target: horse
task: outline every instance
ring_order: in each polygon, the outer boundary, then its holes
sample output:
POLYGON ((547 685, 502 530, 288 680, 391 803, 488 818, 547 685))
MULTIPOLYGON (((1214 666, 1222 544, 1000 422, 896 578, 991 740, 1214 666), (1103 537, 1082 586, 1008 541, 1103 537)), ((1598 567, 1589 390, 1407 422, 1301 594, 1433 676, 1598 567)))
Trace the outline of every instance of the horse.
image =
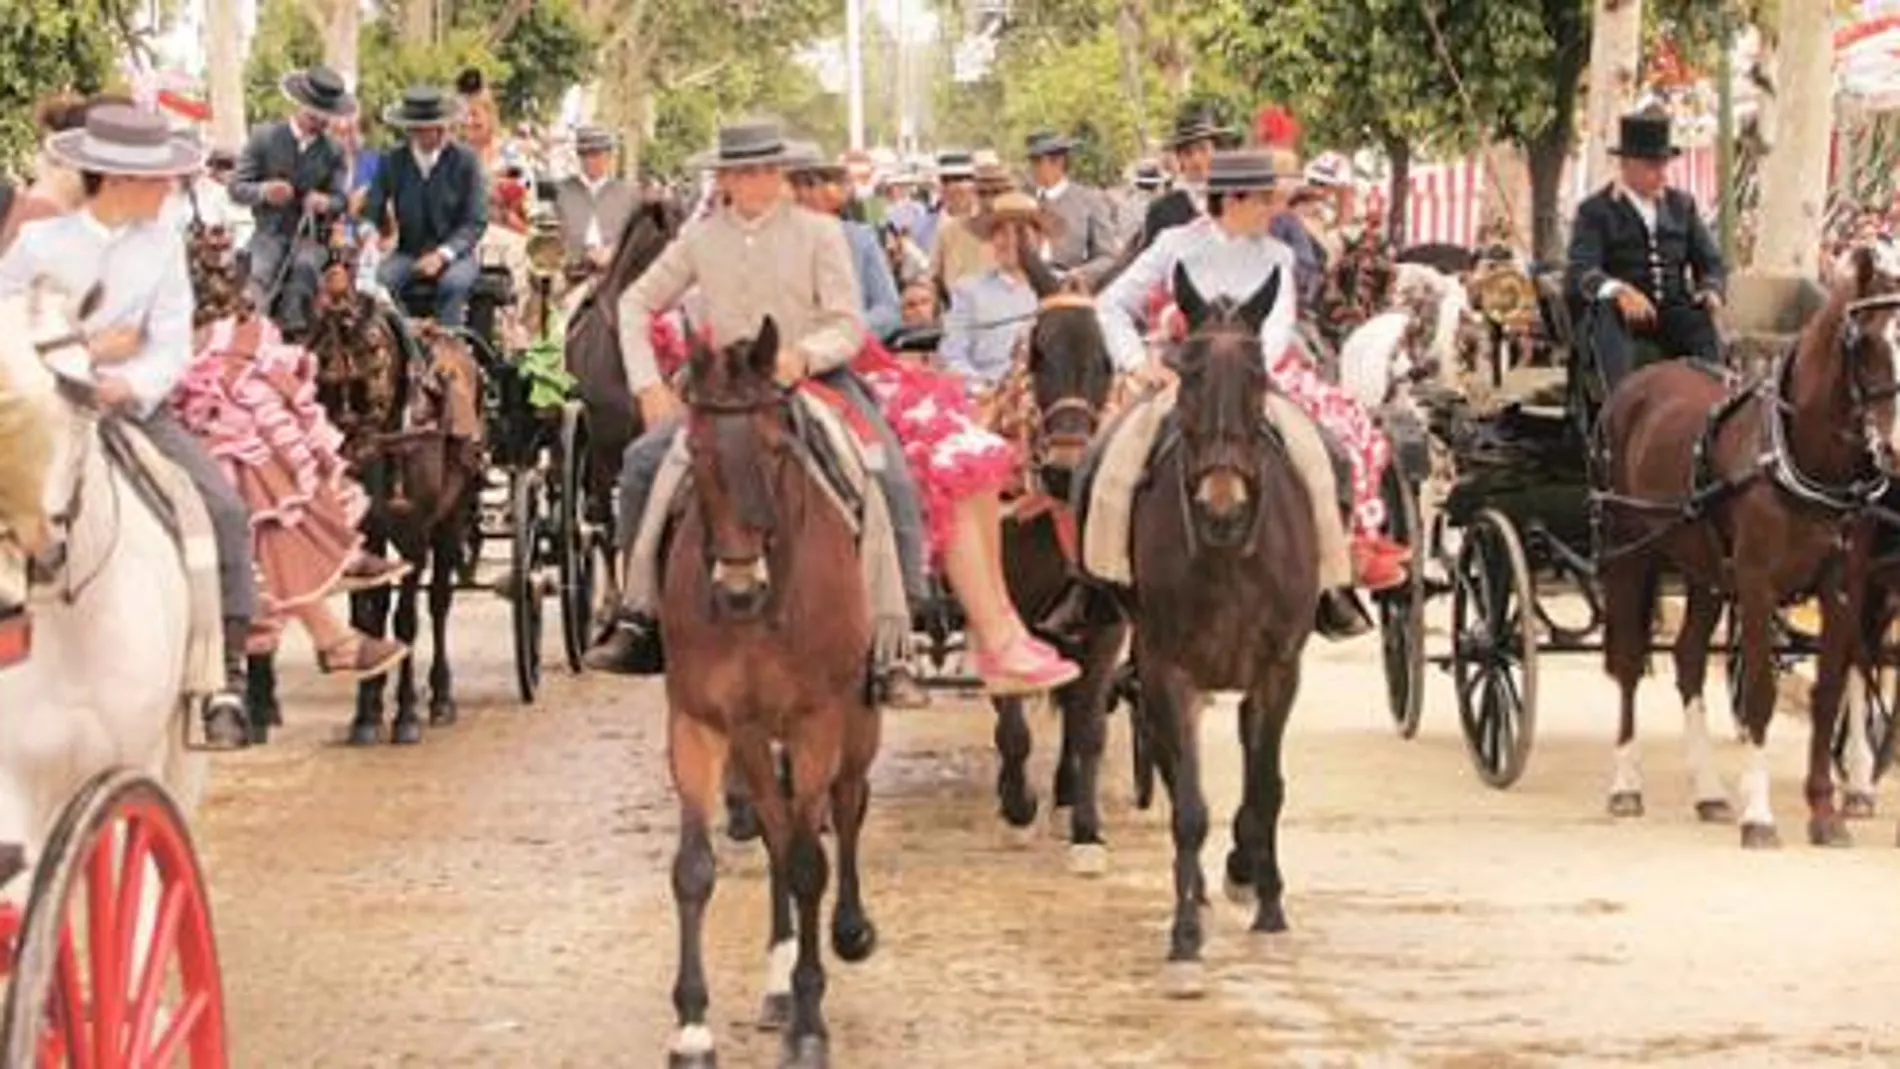
MULTIPOLYGON (((408 330, 395 312, 355 289, 355 258, 338 228, 333 235, 314 308, 308 346, 318 360, 318 401, 345 437, 344 451, 372 501, 362 525, 366 551, 378 555, 392 544, 411 567, 395 597, 393 625, 396 638, 414 648, 422 571, 429 564, 433 658, 429 673, 431 726, 448 726, 458 718, 447 651, 447 621, 483 474, 479 422, 480 370, 466 343, 428 322, 408 330)), ((353 745, 372 745, 381 738, 385 678, 361 680, 348 740, 353 745)), ((421 739, 412 656, 398 670, 395 713, 388 737, 393 744, 414 744, 421 739)), ((351 593, 351 625, 366 634, 383 638, 391 625, 391 590, 384 588, 351 593)), ((253 727, 276 706, 274 670, 254 662, 253 704, 253 727)))
POLYGON ((1340 383, 1366 408, 1374 411, 1392 400, 1401 383, 1435 380, 1443 386, 1457 388, 1461 373, 1469 371, 1462 358, 1472 339, 1469 297, 1458 279, 1421 264, 1401 263, 1394 267, 1390 306, 1352 329, 1339 348, 1340 383))
MULTIPOLYGON (((1244 797, 1233 822, 1234 847, 1225 860, 1230 891, 1253 888, 1255 932, 1286 930, 1276 833, 1284 795, 1280 745, 1299 688, 1301 656, 1312 629, 1320 596, 1317 544, 1306 487, 1289 464, 1263 413, 1270 384, 1258 331, 1284 284, 1279 268, 1245 301, 1203 299, 1185 268, 1177 265, 1172 288, 1190 335, 1167 359, 1180 378, 1175 431, 1165 431, 1134 500, 1132 522, 1133 587, 1125 595, 1134 628, 1134 662, 1139 665, 1140 727, 1172 799, 1175 907, 1166 975, 1169 994, 1191 998, 1204 992, 1202 907, 1207 897, 1199 857, 1210 823, 1201 780, 1198 728, 1203 691, 1242 691, 1239 724, 1245 755, 1244 797)), ((1090 672, 1106 670, 1103 650, 1096 648, 1090 672)))
POLYGON ((1780 845, 1771 808, 1766 737, 1775 702, 1770 621, 1776 606, 1814 591, 1821 595, 1823 622, 1812 703, 1810 759, 1806 787, 1810 842, 1843 847, 1852 841, 1835 803, 1829 746, 1846 676, 1862 625, 1864 584, 1844 572, 1865 524, 1853 523, 1885 481, 1874 456, 1900 447, 1900 426, 1895 420, 1896 295, 1870 250, 1863 249, 1770 377, 1750 390, 1732 393, 1714 376, 1684 360, 1652 365, 1630 375, 1605 404, 1598 426, 1600 539, 1598 561, 1605 607, 1605 668, 1621 687, 1621 711, 1608 809, 1614 818, 1638 818, 1644 812, 1635 722, 1635 692, 1647 662, 1660 568, 1667 563, 1682 575, 1687 603, 1674 648, 1677 689, 1684 706, 1686 752, 1698 818, 1708 822, 1732 821, 1732 809, 1711 761, 1702 694, 1710 640, 1727 595, 1733 597, 1740 626, 1745 728, 1751 751, 1740 784, 1742 846, 1767 849, 1780 845))
POLYGON ((86 369, 92 360, 77 330, 99 300, 97 288, 77 303, 42 281, 25 294, 0 300, 0 366, 14 389, 33 401, 55 445, 42 491, 57 543, 34 566, 49 595, 30 600, 33 649, 23 662, 0 666, 0 705, 7 723, 0 735, 0 884, 7 885, 7 907, 18 909, 55 817, 88 779, 117 764, 131 767, 157 778, 188 815, 200 801, 206 780, 206 760, 186 747, 186 690, 191 608, 187 571, 180 548, 132 473, 109 455, 109 441, 120 429, 117 416, 97 408, 86 370, 55 373, 47 365, 86 369))
POLYGON ((879 715, 870 701, 871 621, 853 531, 815 472, 793 427, 792 401, 772 380, 780 337, 769 316, 755 338, 718 349, 699 339, 689 353, 686 441, 690 459, 691 497, 664 552, 660 619, 665 646, 670 764, 682 810, 672 879, 682 948, 673 998, 679 1023, 668 1062, 677 1069, 715 1065, 701 937, 717 869, 710 834, 729 756, 744 773, 770 856, 771 933, 763 1023, 786 1028, 781 1064, 806 1069, 827 1064, 829 1040, 821 1009, 825 980, 819 944, 819 911, 829 874, 820 831, 828 810, 838 838, 839 892, 832 920, 832 947, 846 962, 862 961, 873 952, 877 935, 862 903, 857 847, 869 800, 868 772, 879 744, 879 715), (789 801, 780 791, 771 751, 782 744, 791 765, 789 801), (798 909, 795 950, 791 899, 798 909))

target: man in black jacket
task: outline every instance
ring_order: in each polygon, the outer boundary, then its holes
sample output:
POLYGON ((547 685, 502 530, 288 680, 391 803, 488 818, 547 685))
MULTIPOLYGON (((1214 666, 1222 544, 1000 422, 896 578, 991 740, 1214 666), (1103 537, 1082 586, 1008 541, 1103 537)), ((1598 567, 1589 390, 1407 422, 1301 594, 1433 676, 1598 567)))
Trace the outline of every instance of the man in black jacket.
POLYGON ((1173 189, 1149 202, 1134 254, 1142 252, 1165 230, 1191 222, 1204 213, 1205 195, 1203 191, 1217 142, 1228 132, 1205 105, 1188 105, 1177 114, 1172 134, 1165 146, 1174 159, 1173 189))
POLYGON ((422 86, 406 90, 402 103, 384 112, 384 124, 406 131, 408 145, 386 155, 368 192, 363 216, 380 231, 386 227, 386 214, 393 212, 397 242, 378 268, 378 280, 398 303, 412 276, 436 280, 436 321, 446 326, 465 326, 468 298, 480 275, 477 246, 487 226, 487 190, 480 164, 471 151, 448 138, 448 129, 462 112, 436 87, 422 86))
POLYGON ((300 248, 296 239, 303 219, 319 224, 345 209, 350 167, 345 150, 327 131, 333 120, 353 115, 357 105, 338 74, 320 66, 286 75, 280 87, 297 109, 289 119, 259 128, 243 149, 228 189, 233 203, 252 209, 256 226, 249 244, 249 292, 257 310, 274 317, 285 334, 295 338, 308 328, 309 308, 317 289, 325 248, 322 231, 314 229, 300 248))
POLYGON ((1620 125, 1619 178, 1579 205, 1568 254, 1568 283, 1572 301, 1585 310, 1579 321, 1587 335, 1607 395, 1632 369, 1658 360, 1686 356, 1719 363, 1722 353, 1712 314, 1723 300, 1727 273, 1718 247, 1689 193, 1666 187, 1666 163, 1681 151, 1670 143, 1670 121, 1665 115, 1642 113, 1624 117, 1620 125))

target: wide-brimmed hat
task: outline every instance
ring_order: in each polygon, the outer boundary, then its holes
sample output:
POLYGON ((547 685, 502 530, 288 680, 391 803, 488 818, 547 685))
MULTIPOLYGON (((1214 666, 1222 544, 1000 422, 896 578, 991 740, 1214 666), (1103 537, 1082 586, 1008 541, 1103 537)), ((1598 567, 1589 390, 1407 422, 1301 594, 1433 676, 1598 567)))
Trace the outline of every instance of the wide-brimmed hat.
POLYGON ((1303 175, 1305 183, 1310 186, 1330 188, 1345 186, 1351 184, 1352 167, 1349 161, 1339 154, 1330 152, 1323 154, 1307 165, 1303 175))
POLYGON ((693 156, 689 162, 694 169, 717 170, 753 166, 785 166, 788 162, 788 146, 777 123, 763 120, 733 123, 718 129, 715 149, 693 156))
POLYGON ((1211 109, 1203 104, 1185 106, 1175 117, 1172 131, 1164 145, 1170 150, 1176 150, 1189 144, 1202 141, 1218 141, 1233 132, 1230 128, 1220 123, 1211 109))
POLYGON ((1060 235, 1063 228, 1061 219, 1049 211, 1034 198, 1024 193, 1012 190, 996 196, 985 209, 970 221, 969 226, 972 233, 979 238, 987 240, 998 226, 1009 223, 1021 223, 1037 227, 1045 236, 1053 238, 1060 235))
POLYGON ((999 163, 983 162, 975 165, 973 175, 977 193, 981 196, 994 196, 1016 190, 1016 181, 1007 169, 999 163))
POLYGON ((1272 152, 1252 149, 1217 151, 1211 161, 1205 189, 1208 194, 1259 191, 1273 188, 1278 185, 1281 177, 1272 152))
POLYGON ((104 104, 89 109, 83 127, 54 134, 46 143, 45 152, 52 162, 81 172, 134 177, 167 178, 197 173, 204 164, 204 148, 194 139, 174 134, 164 117, 126 105, 104 104))
POLYGON ((1153 161, 1143 161, 1137 165, 1134 176, 1134 184, 1136 188, 1143 190, 1152 190, 1157 189, 1164 184, 1166 176, 1159 164, 1153 161))
POLYGON ((280 88, 287 98, 301 107, 329 117, 342 118, 354 115, 358 107, 357 101, 347 88, 341 76, 325 66, 314 66, 309 68, 290 72, 281 79, 280 88))
POLYGON ((1030 134, 1025 140, 1025 151, 1027 158, 1031 160, 1052 155, 1064 155, 1072 151, 1076 146, 1076 142, 1068 136, 1052 131, 1038 131, 1030 134))
POLYGON ((576 155, 582 155, 611 152, 617 145, 617 138, 611 131, 598 127, 586 126, 578 129, 574 136, 576 155))
POLYGON ((405 89, 401 102, 384 110, 381 120, 388 126, 405 129, 451 125, 460 120, 466 112, 466 104, 458 97, 449 96, 437 87, 430 85, 418 85, 405 89))
POLYGON ((826 158, 817 142, 802 140, 788 140, 785 144, 783 164, 789 177, 843 182, 846 176, 846 167, 843 162, 826 158))
POLYGON ((1635 159, 1662 160, 1676 157, 1683 151, 1671 142, 1671 121, 1667 115, 1641 112, 1621 117, 1618 144, 1609 150, 1610 154, 1635 159))
POLYGON ((974 156, 970 152, 959 150, 946 150, 938 154, 936 161, 936 171, 939 181, 952 181, 973 179, 976 173, 974 156))

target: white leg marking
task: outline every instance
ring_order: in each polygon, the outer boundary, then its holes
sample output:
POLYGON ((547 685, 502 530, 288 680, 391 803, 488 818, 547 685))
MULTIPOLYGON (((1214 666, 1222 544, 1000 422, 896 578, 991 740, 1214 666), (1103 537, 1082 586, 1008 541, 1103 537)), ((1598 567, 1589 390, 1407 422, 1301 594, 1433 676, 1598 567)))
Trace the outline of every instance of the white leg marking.
POLYGON ((797 958, 797 945, 795 940, 788 939, 774 945, 769 951, 764 991, 768 995, 790 994, 792 988, 792 976, 797 958))
POLYGON ((1764 746, 1751 746, 1747 766, 1740 779, 1740 792, 1743 805, 1741 823, 1745 825, 1773 826, 1775 822, 1770 805, 1770 780, 1768 756, 1764 746))
POLYGON ((1841 715, 1845 717, 1847 739, 1844 756, 1845 774, 1845 788, 1848 792, 1872 797, 1875 793, 1874 774, 1874 753, 1866 728, 1866 713, 1868 702, 1863 676, 1857 671, 1849 671, 1843 694, 1841 715))
POLYGON ((1613 779, 1611 787, 1611 794, 1635 793, 1640 794, 1642 789, 1640 746, 1636 738, 1616 747, 1613 779))
POLYGON ((670 1049, 673 1054, 690 1056, 712 1053, 715 1047, 714 1035, 711 1029, 702 1023, 680 1027, 673 1040, 670 1049))
POLYGON ((1715 772, 1708 729, 1706 708, 1702 698, 1698 696, 1686 703, 1684 711, 1684 728, 1685 758, 1691 778, 1694 800, 1699 803, 1728 800, 1719 775, 1715 772))

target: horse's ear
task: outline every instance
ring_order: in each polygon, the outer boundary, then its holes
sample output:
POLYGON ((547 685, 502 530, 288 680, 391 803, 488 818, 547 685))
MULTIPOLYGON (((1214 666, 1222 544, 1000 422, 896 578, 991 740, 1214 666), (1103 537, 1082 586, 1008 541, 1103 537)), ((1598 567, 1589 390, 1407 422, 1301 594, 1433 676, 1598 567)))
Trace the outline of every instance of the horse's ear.
POLYGON ((1252 331, 1257 332, 1278 301, 1283 281, 1283 269, 1277 265, 1271 271, 1266 281, 1247 300, 1239 310, 1239 315, 1252 331))
POLYGON ((762 321, 749 355, 749 367, 752 372, 770 380, 776 371, 779 348, 779 333, 775 320, 767 314, 762 321))
POLYGON ((1018 241, 1019 255, 1026 278, 1039 301, 1044 300, 1061 291, 1062 284, 1048 264, 1043 260, 1039 252, 1024 241, 1018 241))
POLYGON ((1191 330, 1199 326, 1208 312, 1208 305, 1193 283, 1190 274, 1183 263, 1177 262, 1174 269, 1172 289, 1175 303, 1185 318, 1191 330))
POLYGON ((1879 268, 1874 247, 1865 243, 1852 249, 1852 264, 1853 296, 1858 299, 1868 296, 1873 292, 1878 278, 1879 268))
POLYGON ((103 301, 103 283, 95 282, 85 293, 77 304, 76 315, 79 320, 90 319, 103 301))

